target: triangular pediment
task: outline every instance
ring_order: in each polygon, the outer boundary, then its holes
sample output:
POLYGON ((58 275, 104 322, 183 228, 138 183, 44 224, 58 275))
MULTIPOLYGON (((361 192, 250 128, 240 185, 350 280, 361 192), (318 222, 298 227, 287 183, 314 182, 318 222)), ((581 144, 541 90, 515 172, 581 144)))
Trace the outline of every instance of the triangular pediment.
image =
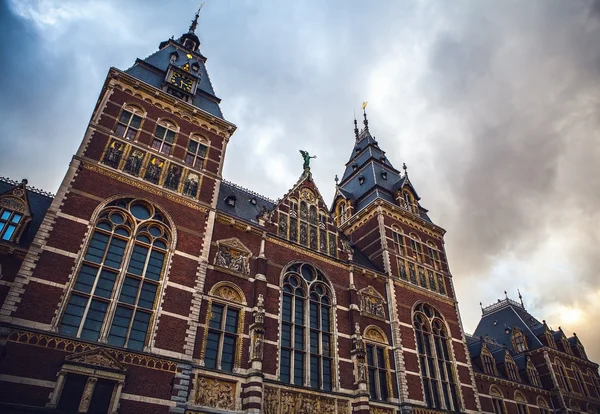
POLYGON ((12 188, 1 194, 0 195, 0 207, 4 207, 22 214, 29 217, 31 216, 31 212, 27 195, 27 181, 23 180, 20 184, 16 185, 12 188))
POLYGON ((251 250, 247 247, 237 238, 233 237, 233 238, 224 239, 216 241, 217 245, 220 247, 226 247, 237 251, 244 254, 251 254, 251 250))
POLYGON ((78 364, 96 367, 96 368, 122 371, 126 371, 126 367, 103 349, 95 349, 70 355, 65 358, 65 362, 76 365, 78 364))

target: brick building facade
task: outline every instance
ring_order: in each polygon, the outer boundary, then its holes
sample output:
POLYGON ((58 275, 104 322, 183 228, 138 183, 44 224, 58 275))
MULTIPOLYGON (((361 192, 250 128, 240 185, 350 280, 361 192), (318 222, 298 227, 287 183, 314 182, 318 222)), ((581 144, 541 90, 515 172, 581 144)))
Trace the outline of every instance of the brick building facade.
POLYGON ((5 412, 169 413, 371 413, 496 412, 503 413, 596 412, 600 409, 598 365, 589 361, 579 340, 538 322, 520 304, 506 299, 486 309, 474 337, 464 334, 445 251, 443 229, 432 222, 406 172, 395 169, 370 132, 366 113, 361 129, 355 120, 354 146, 330 207, 324 202, 311 174, 309 153, 297 182, 276 202, 222 179, 226 148, 236 126, 223 117, 200 50, 195 21, 185 35, 161 43, 157 52, 123 71, 111 67, 82 142, 55 197, 11 180, 0 180, 0 405, 5 412))

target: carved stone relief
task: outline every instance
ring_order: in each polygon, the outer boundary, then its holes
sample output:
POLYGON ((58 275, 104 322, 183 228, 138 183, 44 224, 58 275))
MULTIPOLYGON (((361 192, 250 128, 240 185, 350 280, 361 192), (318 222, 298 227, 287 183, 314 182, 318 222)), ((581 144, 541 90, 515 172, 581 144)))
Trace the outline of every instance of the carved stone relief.
POLYGON ((235 410, 236 390, 236 383, 233 383, 205 377, 197 376, 196 387, 196 391, 194 395, 194 404, 214 408, 226 410, 235 410))
POLYGON ((385 302, 383 298, 373 287, 370 286, 359 291, 361 299, 361 311, 378 317, 385 318, 385 302))
POLYGON ((226 286, 221 286, 216 289, 212 294, 212 295, 229 301, 241 303, 243 302, 243 299, 237 291, 231 287, 224 285, 226 286))
POLYGON ((249 266, 249 259, 252 253, 238 240, 234 238, 220 241, 217 242, 217 253, 215 257, 215 264, 221 267, 226 268, 235 272, 247 275, 250 271, 249 266))
POLYGON ((268 386, 265 386, 265 394, 263 410, 264 414, 286 414, 290 413, 301 414, 345 414, 349 413, 349 405, 347 400, 330 398, 295 392, 268 386))

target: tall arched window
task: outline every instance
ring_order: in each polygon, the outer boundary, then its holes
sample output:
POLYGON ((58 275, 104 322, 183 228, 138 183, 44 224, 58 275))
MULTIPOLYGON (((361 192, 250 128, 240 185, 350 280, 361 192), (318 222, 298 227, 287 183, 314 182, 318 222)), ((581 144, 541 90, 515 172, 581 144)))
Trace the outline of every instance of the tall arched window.
POLYGON ((210 298, 206 305, 208 309, 206 324, 206 338, 203 359, 206 367, 230 372, 240 366, 241 344, 239 337, 243 330, 244 320, 244 306, 246 301, 242 291, 235 285, 225 282, 220 282, 211 288, 209 294, 210 298))
POLYGON ((427 304, 418 304, 415 309, 413 320, 415 331, 425 397, 425 401, 428 407, 445 409, 451 411, 456 411, 460 409, 458 398, 454 367, 451 355, 452 351, 450 339, 441 315, 434 308, 427 304))
POLYGON ((567 376, 566 369, 561 361, 557 358, 555 361, 556 369, 556 375, 559 387, 571 393, 572 389, 572 388, 567 376))
POLYGON ((492 398, 493 408, 495 414, 506 414, 506 408, 504 402, 504 396, 502 392, 499 388, 494 385, 490 386, 490 395, 492 398))
POLYGON ((538 372, 534 365, 530 359, 528 359, 527 366, 527 372, 530 383, 535 386, 540 387, 542 386, 541 383, 540 377, 538 372))
POLYGON ((590 395, 584 381, 583 376, 579 368, 574 364, 572 364, 571 367, 575 375, 575 378, 577 382, 579 388, 579 392, 583 395, 588 396, 590 395))
POLYGON ((538 396, 536 402, 539 409, 540 414, 549 414, 550 412, 550 410, 548 402, 543 398, 538 396))
POLYGON ((505 354, 505 363, 506 373, 509 378, 510 379, 514 381, 520 381, 520 377, 518 373, 518 369, 516 364, 511 356, 510 356, 508 349, 505 354))
POLYGON ((495 361, 493 357, 485 345, 484 345, 481 351, 481 357, 483 368, 485 373, 491 375, 498 375, 497 372, 495 361))
POLYGON ((105 339, 109 344, 137 350, 142 350, 147 341, 147 335, 156 305, 156 297, 161 285, 171 238, 170 227, 162 214, 150 204, 142 200, 120 199, 109 204, 100 213, 77 273, 68 302, 59 325, 59 331, 65 334, 95 341, 105 339))
POLYGON ((593 386, 594 391, 597 398, 600 398, 600 382, 598 379, 598 374, 589 369, 588 369, 587 373, 593 386))
POLYGON ((527 405, 527 401, 525 397, 521 392, 517 391, 516 390, 514 397, 517 406, 517 410, 518 414, 529 414, 528 406, 527 405))
POLYGON ((333 325, 332 312, 332 296, 329 284, 322 272, 311 265, 306 263, 296 263, 289 266, 285 271, 283 282, 282 315, 281 330, 280 377, 282 382, 330 391, 333 385, 333 356, 334 348, 332 330, 333 325))
POLYGON ((366 350, 368 374, 368 386, 370 398, 374 400, 381 400, 385 401, 389 398, 391 390, 390 389, 391 380, 390 363, 388 353, 388 341, 384 333, 378 328, 372 326, 365 329, 364 338, 366 341, 366 350))
POLYGON ((528 349, 525 335, 519 330, 515 328, 514 330, 513 328, 512 342, 515 353, 519 353, 524 352, 528 349))

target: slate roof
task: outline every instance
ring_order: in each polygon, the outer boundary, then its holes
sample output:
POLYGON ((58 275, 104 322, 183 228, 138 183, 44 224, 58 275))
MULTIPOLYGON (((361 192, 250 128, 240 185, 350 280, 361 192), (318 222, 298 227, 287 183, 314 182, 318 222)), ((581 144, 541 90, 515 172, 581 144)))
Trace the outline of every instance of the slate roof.
MULTIPOLYGON (((277 202, 231 182, 224 180, 220 183, 219 197, 217 204, 217 211, 219 211, 252 224, 257 224, 259 214, 264 210, 271 211, 276 207, 277 202), (227 202, 232 196, 236 199, 233 207, 227 202), (257 204, 252 203, 253 198, 257 204)), ((353 263, 368 269, 380 272, 384 270, 379 268, 373 263, 355 246, 351 246, 353 249, 353 263)), ((342 232, 339 237, 344 237, 342 232)))
POLYGON ((477 327, 474 332, 474 336, 490 337, 500 344, 505 345, 515 354, 511 339, 512 331, 514 327, 520 329, 525 335, 527 339, 529 349, 536 349, 543 346, 543 344, 538 337, 541 327, 541 334, 544 330, 543 324, 525 310, 523 306, 516 302, 509 299, 506 299, 485 308, 481 319, 477 327))
MULTIPOLYGON (((39 228, 45 215, 53 200, 54 196, 49 193, 43 191, 27 185, 27 189, 26 193, 32 217, 20 239, 18 246, 26 249, 29 247, 39 228)), ((0 194, 3 194, 12 189, 16 186, 21 185, 17 182, 4 178, 0 178, 0 194)))
POLYGON ((173 65, 180 68, 188 62, 191 65, 195 63, 199 64, 199 74, 200 80, 192 104, 197 107, 221 119, 225 119, 219 106, 221 100, 216 96, 207 71, 205 65, 206 58, 199 53, 183 49, 183 46, 177 41, 171 39, 160 44, 158 51, 143 59, 137 59, 133 66, 124 72, 138 79, 161 90, 170 65, 171 53, 176 52, 178 56, 173 65), (191 59, 186 58, 188 53, 192 55, 191 59))

